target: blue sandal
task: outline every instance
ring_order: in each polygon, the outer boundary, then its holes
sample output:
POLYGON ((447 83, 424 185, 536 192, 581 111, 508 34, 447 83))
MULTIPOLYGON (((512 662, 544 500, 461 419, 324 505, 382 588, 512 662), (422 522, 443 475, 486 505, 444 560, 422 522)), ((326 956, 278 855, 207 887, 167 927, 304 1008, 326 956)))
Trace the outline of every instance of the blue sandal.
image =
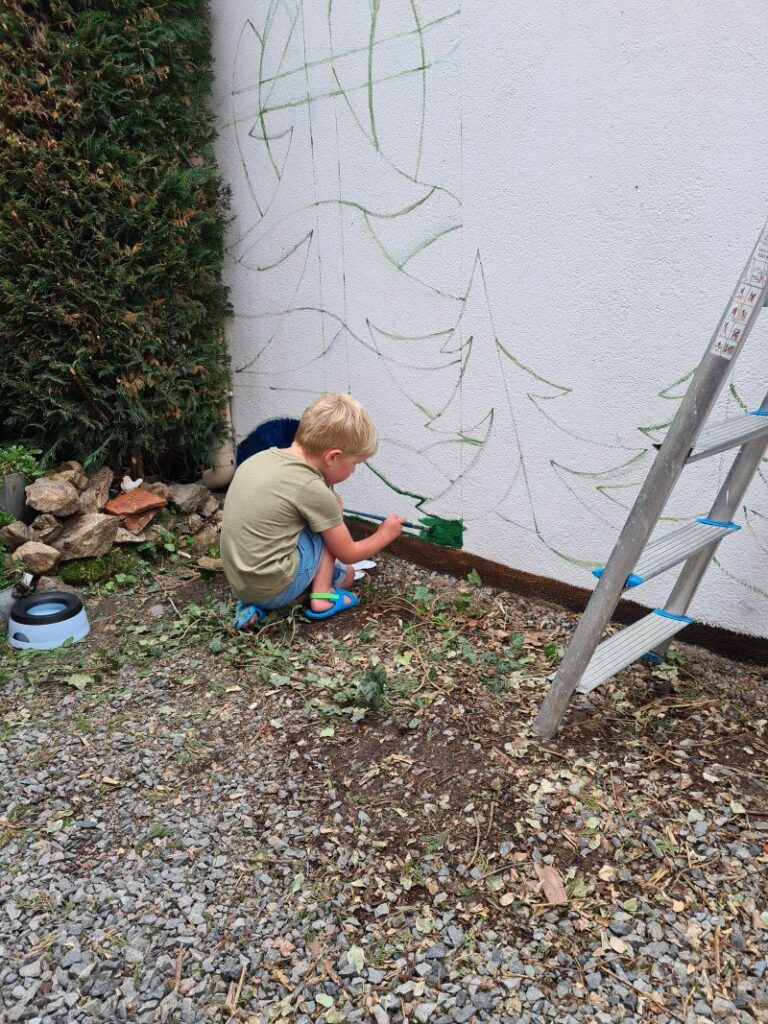
POLYGON ((308 608, 304 611, 305 617, 312 620, 326 619, 338 613, 354 607, 360 603, 359 598, 351 592, 342 588, 336 588, 335 592, 321 593, 309 593, 309 599, 324 599, 334 602, 332 607, 322 612, 315 612, 308 608), (349 601, 344 600, 349 597, 349 601))
POLYGON ((235 614, 232 625, 239 630, 247 629, 248 627, 257 625, 266 617, 267 613, 264 609, 255 604, 245 602, 238 600, 235 605, 235 614))

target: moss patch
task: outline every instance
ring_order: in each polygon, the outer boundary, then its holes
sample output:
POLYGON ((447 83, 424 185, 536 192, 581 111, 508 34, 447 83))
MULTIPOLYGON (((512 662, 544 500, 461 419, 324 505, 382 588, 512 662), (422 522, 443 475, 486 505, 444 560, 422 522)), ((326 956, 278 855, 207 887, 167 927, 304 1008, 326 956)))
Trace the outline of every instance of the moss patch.
POLYGON ((59 574, 61 579, 66 583, 72 586, 86 586, 105 581, 119 574, 134 576, 139 575, 141 570, 141 559, 133 552, 114 548, 103 556, 80 559, 67 563, 61 567, 59 574))

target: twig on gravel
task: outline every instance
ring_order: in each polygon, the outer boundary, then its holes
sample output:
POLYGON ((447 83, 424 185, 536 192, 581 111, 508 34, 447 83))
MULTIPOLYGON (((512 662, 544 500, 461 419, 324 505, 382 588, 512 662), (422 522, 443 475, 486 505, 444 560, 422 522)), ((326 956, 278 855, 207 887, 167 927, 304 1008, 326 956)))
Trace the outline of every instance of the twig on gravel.
POLYGON ((501 864, 501 865, 484 873, 479 877, 469 879, 466 884, 468 888, 478 888, 480 883, 490 877, 504 874, 512 869, 512 865, 506 864, 501 864))
POLYGON ((30 946, 27 952, 27 956, 36 956, 47 951, 49 949, 59 940, 61 932, 53 932, 45 937, 34 945, 30 946))
POLYGON ((623 810, 623 801, 620 799, 612 772, 609 776, 609 782, 611 787, 615 805, 626 827, 631 830, 630 824, 623 810))
POLYGON ((257 638, 260 638, 269 631, 284 625, 287 622, 291 622, 292 630, 289 643, 293 642, 296 631, 294 620, 291 616, 290 618, 285 620, 281 619, 277 619, 272 622, 268 622, 264 625, 257 629, 249 629, 249 634, 257 638))
MULTIPOLYGON (((565 761, 571 764, 573 761, 573 757, 566 753, 554 749, 542 743, 539 743, 539 749, 543 752, 565 761)), ((515 760, 511 759, 514 763, 515 760)))
POLYGON ((247 969, 247 965, 243 965, 241 972, 239 982, 230 982, 229 991, 224 1006, 227 1011, 232 1015, 236 1013, 245 979, 247 969))
MULTIPOLYGON (((727 737, 731 742, 746 741, 751 745, 761 747, 768 752, 768 747, 759 740, 752 732, 744 731, 735 733, 728 733, 727 737)), ((721 735, 716 738, 711 740, 707 740, 697 741, 696 748, 698 750, 703 747, 718 745, 722 746, 723 742, 723 736, 721 735)))
POLYGON ((696 992, 696 988, 691 988, 686 994, 683 1001, 682 1008, 682 1012, 687 1019, 688 1015, 688 1008, 696 992))
MULTIPOLYGON (((680 870, 675 876, 669 884, 668 888, 671 890, 685 874, 692 870, 715 862, 718 858, 713 858, 709 860, 699 861, 691 865, 680 870)), ((696 886, 696 884, 689 880, 689 883, 695 887, 693 888, 700 888, 700 886, 696 886)))
POLYGON ((650 755, 651 764, 654 764, 656 761, 660 760, 679 770, 683 768, 684 766, 682 762, 671 758, 656 747, 652 747, 650 743, 646 742, 646 746, 650 755))
POLYGON ((471 868, 474 864, 478 854, 481 841, 481 833, 478 813, 475 811, 476 841, 474 850, 470 859, 467 865, 471 868))
POLYGON ((445 786, 449 782, 463 774, 462 772, 452 772, 446 776, 438 778, 436 784, 438 786, 445 786))
POLYGON ((182 971, 182 965, 184 953, 184 949, 183 945, 180 945, 178 950, 176 962, 175 974, 174 991, 178 992, 180 987, 182 971))
POLYGON ((667 1005, 662 1006, 656 1001, 660 998, 657 993, 640 988, 631 982, 626 976, 622 977, 612 971, 603 963, 599 969, 618 980, 621 984, 632 988, 644 1001, 652 1003, 659 1012, 663 1012, 673 1017, 683 1024, 687 1024, 686 1017, 681 1015, 667 1005))
POLYGON ((417 659, 420 663, 425 673, 428 671, 428 666, 419 648, 415 645, 405 640, 402 640, 403 646, 410 650, 415 654, 417 659))
POLYGON ((341 981, 339 976, 333 967, 329 959, 327 958, 323 958, 323 966, 327 975, 336 985, 340 985, 341 981))
POLYGON ((496 806, 497 806, 495 801, 491 801, 489 808, 489 817, 488 824, 484 838, 487 840, 491 830, 493 823, 496 806))
POLYGON ((158 582, 158 591, 161 593, 166 594, 171 590, 176 590, 188 585, 195 579, 199 579, 199 577, 196 573, 195 576, 186 577, 176 582, 171 583, 169 586, 163 586, 158 582))

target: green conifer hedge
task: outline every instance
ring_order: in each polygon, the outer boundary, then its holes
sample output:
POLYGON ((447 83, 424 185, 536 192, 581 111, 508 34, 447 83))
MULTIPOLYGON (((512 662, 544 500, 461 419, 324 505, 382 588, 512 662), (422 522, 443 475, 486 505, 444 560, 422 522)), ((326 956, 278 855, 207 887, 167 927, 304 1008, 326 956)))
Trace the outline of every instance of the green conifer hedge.
POLYGON ((221 274, 223 251, 223 190, 212 158, 213 122, 208 103, 211 69, 206 0, 4 0, 0 27, 0 438, 20 437, 57 457, 125 465, 131 455, 143 456, 146 469, 176 455, 197 466, 208 463, 225 429, 219 411, 228 389, 229 371, 223 328, 227 305, 221 274))

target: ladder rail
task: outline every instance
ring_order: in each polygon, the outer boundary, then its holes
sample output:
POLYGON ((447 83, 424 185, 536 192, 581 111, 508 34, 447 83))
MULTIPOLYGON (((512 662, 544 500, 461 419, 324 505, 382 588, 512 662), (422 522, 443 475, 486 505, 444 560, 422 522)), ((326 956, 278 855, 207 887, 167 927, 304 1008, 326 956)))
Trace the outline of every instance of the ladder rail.
POLYGON ((695 441, 719 394, 768 294, 768 278, 763 269, 768 261, 768 227, 766 223, 703 356, 664 441, 641 488, 595 590, 592 595, 533 725, 534 732, 545 740, 555 734, 567 709, 568 703, 580 680, 623 591, 625 582, 647 541, 683 469, 695 441))

